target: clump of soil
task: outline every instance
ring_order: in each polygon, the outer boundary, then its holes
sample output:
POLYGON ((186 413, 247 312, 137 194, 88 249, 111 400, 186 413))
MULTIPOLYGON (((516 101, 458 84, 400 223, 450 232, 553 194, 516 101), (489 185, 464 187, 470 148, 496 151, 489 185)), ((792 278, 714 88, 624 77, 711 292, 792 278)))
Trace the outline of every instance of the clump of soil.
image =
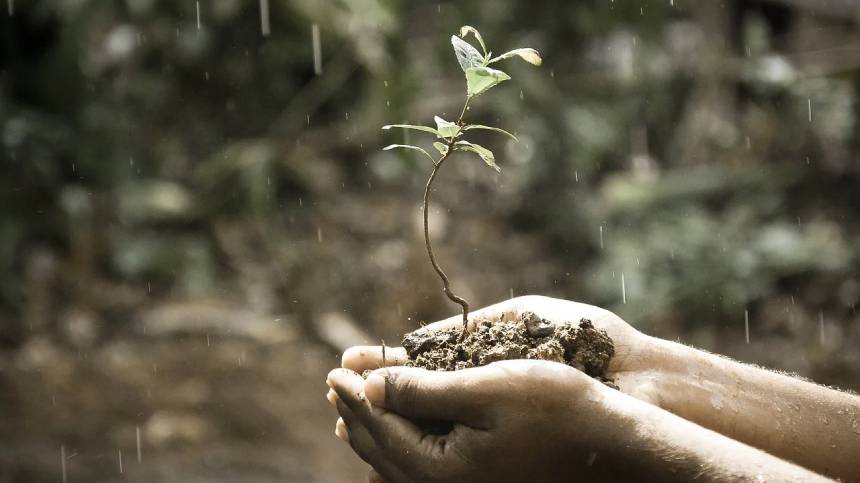
POLYGON ((614 354, 614 344, 605 331, 595 328, 589 319, 581 319, 577 325, 573 323, 555 324, 530 312, 524 312, 518 320, 511 322, 487 320, 478 322, 477 327, 463 338, 462 328, 454 328, 438 331, 427 331, 407 334, 401 342, 409 357, 407 366, 438 370, 451 371, 486 365, 496 361, 516 359, 539 359, 563 363, 582 371, 591 376, 611 384, 604 376, 610 360, 614 354))

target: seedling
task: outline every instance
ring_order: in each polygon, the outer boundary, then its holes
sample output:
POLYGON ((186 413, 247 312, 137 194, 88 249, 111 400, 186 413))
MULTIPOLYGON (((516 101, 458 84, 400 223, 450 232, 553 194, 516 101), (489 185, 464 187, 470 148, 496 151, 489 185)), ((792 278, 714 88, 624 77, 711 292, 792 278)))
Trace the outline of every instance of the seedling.
POLYGON ((465 75, 466 81, 466 92, 465 101, 459 116, 453 123, 438 116, 434 117, 436 127, 400 124, 382 126, 383 131, 395 128, 419 131, 435 135, 438 140, 432 144, 439 154, 438 159, 419 146, 400 144, 389 145, 383 150, 406 149, 420 152, 432 162, 433 168, 426 184, 423 199, 423 226, 426 249, 430 262, 443 283, 443 290, 448 299, 462 307, 463 321, 463 335, 466 333, 469 311, 469 303, 450 288, 450 280, 437 261, 433 250, 429 233, 429 203, 433 183, 441 167, 454 151, 474 153, 488 166, 500 172, 492 150, 460 138, 471 130, 489 130, 503 134, 518 142, 516 136, 501 128, 476 124, 466 124, 465 117, 471 100, 499 84, 512 78, 507 73, 490 67, 493 63, 516 57, 538 67, 543 61, 536 49, 526 48, 518 48, 495 57, 489 52, 479 31, 469 25, 460 28, 460 36, 452 36, 451 41, 458 61, 465 75), (481 52, 465 40, 471 34, 481 47, 481 52))

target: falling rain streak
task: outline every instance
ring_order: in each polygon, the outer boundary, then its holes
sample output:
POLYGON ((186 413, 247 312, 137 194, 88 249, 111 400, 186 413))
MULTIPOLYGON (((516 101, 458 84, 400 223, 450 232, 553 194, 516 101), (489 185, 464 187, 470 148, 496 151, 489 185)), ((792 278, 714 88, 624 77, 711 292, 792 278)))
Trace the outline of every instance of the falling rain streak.
POLYGON ((122 452, 120 448, 118 451, 118 459, 119 473, 122 474, 124 473, 123 468, 122 452))
POLYGON ((200 4, 198 0, 196 3, 196 11, 197 29, 198 31, 202 28, 201 27, 200 4))
POLYGON ((748 345, 750 340, 749 335, 749 314, 748 310, 744 310, 745 336, 745 340, 748 345))
POLYGON ((621 276, 621 280, 622 298, 623 304, 626 304, 626 290, 625 277, 622 271, 621 276))
POLYGON ((269 14, 269 0, 260 0, 261 26, 262 36, 269 36, 271 32, 269 14))
POLYGON ((60 453, 61 465, 61 469, 62 483, 66 483, 67 481, 66 463, 65 450, 64 445, 61 445, 60 453))
POLYGON ((819 329, 820 343, 824 345, 824 319, 823 312, 819 311, 819 329))
POLYGON ((136 453, 138 463, 141 463, 142 460, 141 441, 140 429, 138 425, 136 428, 136 447, 137 455, 136 453))
POLYGON ((320 75, 323 73, 322 62, 322 54, 321 47, 320 30, 318 24, 312 24, 312 43, 313 49, 314 71, 316 75, 320 75))
POLYGON ((14 14, 14 0, 7 0, 7 4, 8 14, 9 16, 13 16, 14 14))

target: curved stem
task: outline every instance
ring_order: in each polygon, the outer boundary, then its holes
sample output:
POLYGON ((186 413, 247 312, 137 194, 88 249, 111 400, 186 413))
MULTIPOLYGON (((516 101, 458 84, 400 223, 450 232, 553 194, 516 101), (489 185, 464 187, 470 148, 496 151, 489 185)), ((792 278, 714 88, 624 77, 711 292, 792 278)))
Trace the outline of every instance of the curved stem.
MULTIPOLYGON (((436 260, 432 246, 429 231, 429 204, 432 185, 440 169, 452 152, 456 137, 452 137, 447 144, 447 150, 435 164, 432 172, 427 182, 423 199, 423 225, 426 250, 433 267, 443 284, 443 290, 448 299, 462 307, 463 319, 463 328, 462 337, 465 337, 468 323, 469 303, 463 298, 454 293, 450 286, 450 280, 436 260)), ((471 97, 467 97, 460 115, 457 122, 458 125, 462 125, 464 116, 469 104, 471 97)))

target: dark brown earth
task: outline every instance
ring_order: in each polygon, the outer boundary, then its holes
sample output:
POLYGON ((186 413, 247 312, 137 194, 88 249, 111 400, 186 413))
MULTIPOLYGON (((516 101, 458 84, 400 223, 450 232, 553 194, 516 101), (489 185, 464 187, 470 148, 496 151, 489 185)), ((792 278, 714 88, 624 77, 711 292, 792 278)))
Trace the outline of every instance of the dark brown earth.
POLYGON ((577 325, 573 321, 557 325, 530 312, 524 312, 519 320, 511 322, 496 320, 479 321, 475 329, 463 337, 460 327, 437 331, 418 331, 405 335, 402 344, 409 357, 408 366, 447 371, 458 370, 486 365, 496 361, 519 359, 539 359, 563 363, 582 371, 591 376, 606 381, 605 372, 614 353, 614 344, 605 331, 595 328, 589 319, 581 319, 577 325))

